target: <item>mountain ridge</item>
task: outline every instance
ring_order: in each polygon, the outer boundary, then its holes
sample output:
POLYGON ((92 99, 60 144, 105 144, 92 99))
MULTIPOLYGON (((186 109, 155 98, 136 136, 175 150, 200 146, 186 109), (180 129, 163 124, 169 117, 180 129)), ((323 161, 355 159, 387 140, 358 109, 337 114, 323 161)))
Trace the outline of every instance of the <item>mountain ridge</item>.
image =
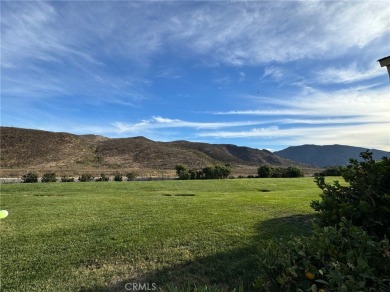
MULTIPOLYGON (((176 164, 184 164, 191 168, 199 169, 208 165, 219 164, 226 164, 251 169, 251 173, 255 173, 258 166, 266 164, 277 167, 297 166, 303 168, 321 168, 333 165, 346 165, 351 157, 358 159, 360 153, 367 150, 366 148, 335 144, 336 145, 321 145, 307 144, 299 146, 291 146, 279 151, 274 152, 230 144, 213 144, 202 142, 192 142, 181 140, 166 142, 154 141, 142 136, 122 138, 111 138, 93 134, 79 135, 63 132, 57 132, 11 127, 0 127, 0 169, 51 169, 55 170, 67 169, 81 171, 88 170, 98 171, 102 169, 148 169, 157 171, 166 170, 174 170, 176 164)), ((380 159, 384 156, 388 156, 389 152, 373 149, 375 159, 380 159)))
POLYGON ((284 167, 292 165, 304 167, 305 165, 279 157, 268 151, 229 144, 214 144, 184 141, 162 142, 154 141, 144 137, 112 138, 96 135, 77 135, 69 133, 17 128, 13 127, 0 127, 0 165, 2 169, 13 169, 17 168, 24 169, 75 169, 79 170, 88 169, 98 170, 103 169, 139 169, 174 170, 176 164, 184 164, 191 168, 202 168, 208 165, 219 164, 227 164, 248 166, 254 169, 262 164, 267 164, 284 167))
POLYGON ((306 145, 295 146, 291 146, 279 151, 274 152, 276 155, 302 163, 317 167, 340 166, 346 166, 351 158, 360 160, 360 153, 368 150, 373 153, 373 158, 377 160, 381 159, 384 156, 389 156, 389 152, 376 149, 368 149, 368 148, 352 146, 336 144, 330 145, 324 145, 304 144, 306 145))

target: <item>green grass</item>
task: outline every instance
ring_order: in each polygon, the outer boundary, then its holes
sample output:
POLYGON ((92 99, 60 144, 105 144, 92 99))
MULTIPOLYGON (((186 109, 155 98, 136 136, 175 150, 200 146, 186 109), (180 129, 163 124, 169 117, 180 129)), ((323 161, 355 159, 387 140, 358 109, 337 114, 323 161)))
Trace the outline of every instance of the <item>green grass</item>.
POLYGON ((125 283, 157 283, 160 288, 175 285, 184 286, 188 284, 215 285, 232 289, 241 283, 248 288, 256 275, 256 260, 253 255, 264 239, 310 232, 313 210, 309 207, 310 200, 317 199, 320 191, 311 178, 293 179, 254 179, 183 181, 117 182, 13 184, 1 185, 1 198, 0 207, 9 211, 9 217, 0 221, 1 243, 1 291, 125 291, 125 283))

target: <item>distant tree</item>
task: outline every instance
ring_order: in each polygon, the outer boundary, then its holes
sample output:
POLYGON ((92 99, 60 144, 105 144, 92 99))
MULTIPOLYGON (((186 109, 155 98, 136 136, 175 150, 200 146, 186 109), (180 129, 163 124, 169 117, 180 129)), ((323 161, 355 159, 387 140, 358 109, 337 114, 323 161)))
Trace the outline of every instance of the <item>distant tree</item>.
POLYGON ((114 175, 114 181, 122 181, 123 179, 122 174, 118 172, 117 171, 114 175))
POLYGON ((105 175, 107 174, 101 173, 100 177, 95 180, 98 181, 109 181, 109 176, 105 175))
POLYGON ((341 176, 343 173, 345 169, 341 166, 332 166, 327 168, 321 172, 316 174, 316 176, 341 176))
POLYGON ((38 181, 38 175, 35 173, 30 172, 26 174, 21 177, 22 182, 25 183, 37 183, 38 181))
POLYGON ((188 170, 188 167, 182 164, 177 164, 175 167, 176 172, 177 176, 179 176, 180 177, 182 172, 183 172, 188 170))
POLYGON ((304 177, 304 172, 300 169, 298 167, 292 166, 290 166, 285 169, 284 170, 283 177, 291 178, 304 177))
POLYGON ((69 177, 66 175, 65 175, 61 177, 61 182, 74 182, 74 177, 69 177))
POLYGON ((221 165, 211 166, 204 167, 202 170, 188 169, 185 165, 179 164, 175 166, 176 172, 176 173, 180 180, 181 179, 185 180, 192 179, 224 179, 229 177, 231 173, 231 167, 230 165, 226 165, 222 166, 221 165))
POLYGON ((215 170, 214 167, 210 166, 208 166, 202 169, 203 177, 203 178, 208 179, 214 179, 215 177, 215 172, 214 174, 215 170))
POLYGON ((189 172, 190 178, 191 179, 197 179, 201 178, 199 176, 199 172, 193 169, 191 169, 187 172, 189 172))
POLYGON ((93 180, 95 178, 90 174, 83 174, 79 177, 79 181, 82 182, 88 182, 93 180))
POLYGON ((232 171, 232 168, 230 164, 226 164, 223 166, 216 166, 216 169, 218 169, 219 178, 225 179, 229 177, 232 171))
POLYGON ((231 167, 228 165, 223 166, 219 165, 215 165, 217 166, 209 166, 202 169, 203 178, 208 179, 224 179, 229 177, 231 173, 231 167))
POLYGON ((126 177, 128 181, 132 181, 136 179, 135 178, 137 177, 137 174, 134 172, 128 172, 126 175, 126 177))
POLYGON ((55 182, 57 181, 56 174, 53 172, 47 172, 42 176, 41 181, 42 182, 46 183, 49 182, 55 182))
POLYGON ((181 180, 187 180, 191 179, 191 173, 187 170, 183 171, 182 171, 179 178, 181 180))
POLYGON ((258 168, 258 177, 263 178, 270 178, 272 176, 273 168, 268 165, 263 165, 258 168))
POLYGON ((271 177, 274 178, 280 178, 284 176, 284 169, 279 167, 277 168, 272 168, 272 172, 271 177))

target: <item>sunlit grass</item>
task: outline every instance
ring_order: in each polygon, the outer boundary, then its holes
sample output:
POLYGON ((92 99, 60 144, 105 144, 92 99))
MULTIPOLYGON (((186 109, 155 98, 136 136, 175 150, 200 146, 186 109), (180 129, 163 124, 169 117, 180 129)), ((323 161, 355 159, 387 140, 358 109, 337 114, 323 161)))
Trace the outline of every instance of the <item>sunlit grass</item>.
POLYGON ((313 211, 309 206, 310 200, 317 199, 320 191, 313 182, 313 178, 293 179, 252 179, 185 181, 118 182, 12 184, 1 186, 1 209, 9 210, 9 216, 0 222, 1 240, 1 285, 3 291, 33 291, 123 290, 126 282, 157 282, 160 288, 169 283, 180 285, 188 283, 199 284, 217 284, 231 287, 243 282, 248 286, 255 275, 255 262, 251 255, 264 239, 308 232, 310 228, 309 218, 313 211))

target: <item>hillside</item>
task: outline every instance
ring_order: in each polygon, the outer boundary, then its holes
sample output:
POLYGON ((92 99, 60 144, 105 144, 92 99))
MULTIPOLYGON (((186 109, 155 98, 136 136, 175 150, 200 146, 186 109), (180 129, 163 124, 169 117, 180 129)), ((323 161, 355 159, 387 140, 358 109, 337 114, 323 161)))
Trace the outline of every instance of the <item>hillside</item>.
POLYGON ((193 168, 200 168, 213 164, 224 164, 229 163, 233 165, 247 166, 253 169, 259 165, 266 164, 280 166, 299 165, 296 163, 277 156, 268 151, 236 146, 236 145, 197 143, 184 141, 166 142, 156 142, 143 137, 123 138, 110 138, 94 135, 77 135, 66 133, 57 133, 45 131, 6 127, 1 127, 1 134, 0 155, 1 169, 36 169, 40 170, 47 169, 57 170, 62 169, 72 170, 129 169, 173 170, 176 164, 181 163, 193 168))
MULTIPOLYGON (((293 146, 273 153, 279 156, 288 159, 318 167, 322 167, 339 165, 344 166, 348 164, 350 158, 352 158, 360 160, 359 154, 367 150, 366 148, 357 147, 342 145, 326 145, 322 146, 314 145, 304 145, 300 146, 293 146)), ((373 159, 380 159, 384 156, 389 156, 389 153, 384 151, 373 149, 369 149, 373 154, 373 159)))
POLYGON ((282 158, 277 156, 270 152, 266 150, 262 150, 228 144, 213 144, 201 143, 182 141, 173 141, 166 144, 171 145, 176 148, 187 149, 195 150, 201 152, 214 159, 218 161, 222 161, 226 163, 236 164, 240 164, 259 165, 268 164, 278 166, 288 166, 296 163, 282 158))

